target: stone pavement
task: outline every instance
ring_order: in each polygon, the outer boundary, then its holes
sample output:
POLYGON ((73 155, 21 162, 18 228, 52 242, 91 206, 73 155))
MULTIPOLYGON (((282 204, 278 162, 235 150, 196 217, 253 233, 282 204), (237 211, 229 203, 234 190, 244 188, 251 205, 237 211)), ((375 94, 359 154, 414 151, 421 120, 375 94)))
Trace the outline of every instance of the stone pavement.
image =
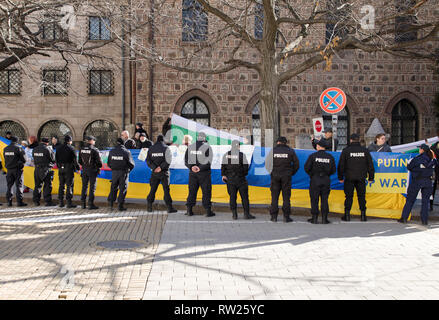
POLYGON ((372 219, 366 223, 357 221, 342 223, 336 218, 331 225, 312 225, 306 222, 306 217, 295 217, 295 223, 269 222, 267 216, 258 215, 256 220, 250 221, 243 220, 231 221, 230 214, 221 214, 209 219, 202 216, 187 217, 180 214, 169 214, 156 254, 143 299, 344 299, 439 299, 439 223, 426 228, 416 224, 401 225, 395 221, 372 219))
POLYGON ((37 207, 21 208, 1 206, 0 214, 0 299, 137 299, 143 297, 152 262, 167 215, 163 212, 148 213, 140 210, 131 210, 123 213, 107 209, 91 210, 37 207), (96 244, 106 240, 127 240, 140 241, 143 246, 132 250, 122 250, 102 249, 96 244))

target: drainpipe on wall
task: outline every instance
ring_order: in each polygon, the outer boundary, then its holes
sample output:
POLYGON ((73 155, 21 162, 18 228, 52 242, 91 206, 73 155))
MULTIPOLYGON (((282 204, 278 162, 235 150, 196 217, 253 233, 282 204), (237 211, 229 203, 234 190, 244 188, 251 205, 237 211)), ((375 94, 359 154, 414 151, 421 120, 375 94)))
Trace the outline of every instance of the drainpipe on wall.
MULTIPOLYGON (((154 91, 153 93, 154 83, 154 67, 152 62, 150 62, 149 65, 149 98, 150 102, 149 115, 149 135, 151 140, 153 140, 153 135, 152 137, 153 130, 152 125, 153 127, 153 116, 154 102, 153 97, 154 91)), ((150 29, 149 40, 151 48, 151 52, 154 52, 154 7, 155 3, 154 0, 150 0, 151 10, 150 29)))
POLYGON ((122 59, 122 66, 121 64, 122 72, 122 92, 121 90, 122 98, 122 130, 125 130, 125 95, 126 97, 125 88, 126 83, 125 74, 125 24, 123 19, 122 22, 122 29, 121 33, 122 43, 121 49, 122 59))

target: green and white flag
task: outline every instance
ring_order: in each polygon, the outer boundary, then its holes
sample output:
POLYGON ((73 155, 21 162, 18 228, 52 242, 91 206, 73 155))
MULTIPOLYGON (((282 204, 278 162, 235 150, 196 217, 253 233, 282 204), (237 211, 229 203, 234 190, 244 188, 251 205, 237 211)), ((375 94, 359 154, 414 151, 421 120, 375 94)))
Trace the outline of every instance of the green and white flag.
POLYGON ((186 135, 190 135, 193 140, 191 141, 195 142, 199 133, 202 132, 205 134, 210 145, 231 145, 232 141, 237 139, 240 143, 244 143, 244 138, 230 133, 212 128, 187 119, 177 115, 173 114, 171 120, 171 131, 172 137, 171 141, 176 144, 182 144, 183 138, 186 135))

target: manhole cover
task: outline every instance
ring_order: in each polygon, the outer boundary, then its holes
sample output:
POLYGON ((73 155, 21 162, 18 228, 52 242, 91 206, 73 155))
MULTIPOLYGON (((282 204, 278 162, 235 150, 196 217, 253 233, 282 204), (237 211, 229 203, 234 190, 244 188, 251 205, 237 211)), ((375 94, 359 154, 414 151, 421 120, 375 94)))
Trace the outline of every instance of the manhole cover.
POLYGON ((120 240, 113 240, 109 241, 104 241, 96 243, 96 247, 103 249, 124 250, 134 249, 139 248, 145 247, 149 244, 148 243, 140 241, 120 240))

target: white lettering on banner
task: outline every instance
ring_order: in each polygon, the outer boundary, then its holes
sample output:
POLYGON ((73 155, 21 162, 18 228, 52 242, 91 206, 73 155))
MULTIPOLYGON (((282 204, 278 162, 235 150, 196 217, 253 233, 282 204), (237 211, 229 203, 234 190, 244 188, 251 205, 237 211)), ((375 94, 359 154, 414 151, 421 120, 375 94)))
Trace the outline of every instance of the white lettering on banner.
POLYGON ((151 156, 154 157, 162 157, 165 155, 162 153, 152 153, 151 156))
POLYGON ((42 157, 45 155, 42 153, 34 153, 34 156, 38 157, 42 157))
POLYGON ((315 160, 316 162, 325 163, 330 163, 330 159, 320 158, 316 158, 315 160))
POLYGON ((123 160, 124 159, 123 156, 112 156, 112 160, 123 160))
POLYGON ((274 154, 274 158, 288 158, 289 155, 287 154, 274 154))
POLYGON ((5 155, 8 156, 15 156, 15 153, 13 152, 5 152, 5 155))
POLYGON ((365 154, 363 153, 350 153, 350 157, 365 157, 365 154))

